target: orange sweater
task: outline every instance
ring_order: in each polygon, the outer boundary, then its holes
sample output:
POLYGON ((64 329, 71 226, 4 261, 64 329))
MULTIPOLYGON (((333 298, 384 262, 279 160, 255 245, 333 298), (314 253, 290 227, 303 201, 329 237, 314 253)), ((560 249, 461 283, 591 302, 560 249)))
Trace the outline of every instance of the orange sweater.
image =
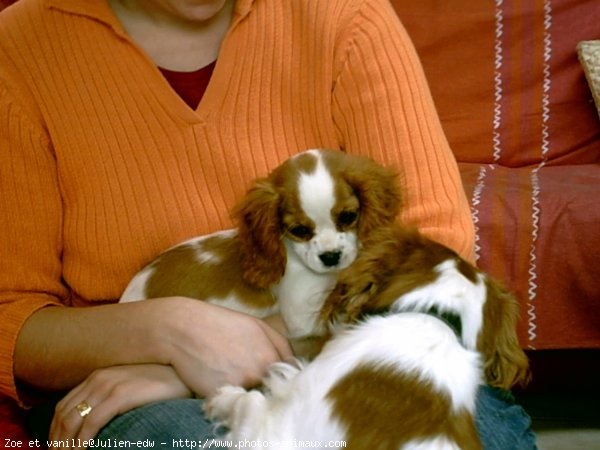
POLYGON ((406 193, 406 205, 399 220, 419 226, 426 234, 472 257, 473 227, 456 165, 444 136, 415 51, 387 0, 238 0, 233 24, 222 46, 216 68, 205 95, 196 112, 187 107, 140 48, 130 40, 104 0, 21 0, 0 14, 0 392, 16 397, 12 358, 16 338, 24 321, 35 311, 47 305, 86 305, 116 301, 134 273, 166 247, 193 236, 232 226, 227 213, 256 177, 262 176, 291 155, 306 149, 321 147, 364 153, 399 170, 406 193))

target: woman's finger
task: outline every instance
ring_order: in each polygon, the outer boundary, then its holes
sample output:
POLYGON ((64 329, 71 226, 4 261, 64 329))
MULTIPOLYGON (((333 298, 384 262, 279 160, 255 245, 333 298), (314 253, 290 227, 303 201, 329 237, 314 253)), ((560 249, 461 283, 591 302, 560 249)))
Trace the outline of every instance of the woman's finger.
POLYGON ((76 438, 79 434, 85 420, 94 413, 94 408, 104 400, 106 393, 102 383, 94 382, 93 373, 90 377, 72 390, 56 405, 55 412, 51 425, 49 436, 51 440, 62 440, 76 438))
POLYGON ((153 364, 117 366, 97 370, 82 383, 67 394, 58 404, 51 426, 50 439, 55 440, 78 439, 82 442, 88 441, 94 438, 100 430, 116 416, 136 407, 155 401, 177 398, 189 397, 192 393, 179 378, 173 367, 153 364))

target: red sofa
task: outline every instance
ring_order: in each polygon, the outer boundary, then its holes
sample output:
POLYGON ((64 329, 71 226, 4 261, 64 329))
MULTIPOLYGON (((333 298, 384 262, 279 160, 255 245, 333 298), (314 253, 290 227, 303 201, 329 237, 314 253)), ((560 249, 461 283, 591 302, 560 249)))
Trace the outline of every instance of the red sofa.
MULTIPOLYGON (((445 131, 458 160, 477 229, 477 252, 479 265, 505 282, 520 298, 522 315, 519 334, 523 347, 532 350, 600 349, 600 147, 600 122, 575 51, 578 40, 600 39, 600 28, 597 24, 600 8, 597 0, 541 0, 534 2, 451 0, 390 0, 413 39, 424 66, 445 131)), ((15 406, 0 400, 0 437, 25 438, 15 406)), ((12 1, 0 0, 0 9, 12 1)))
POLYGON ((393 5, 412 38, 423 63, 444 128, 458 161, 476 225, 478 265, 505 282, 517 295, 521 303, 520 339, 524 348, 533 350, 600 349, 600 155, 600 121, 575 49, 578 41, 600 39, 600 4, 595 0, 544 0, 528 2, 453 0, 392 0, 393 5))

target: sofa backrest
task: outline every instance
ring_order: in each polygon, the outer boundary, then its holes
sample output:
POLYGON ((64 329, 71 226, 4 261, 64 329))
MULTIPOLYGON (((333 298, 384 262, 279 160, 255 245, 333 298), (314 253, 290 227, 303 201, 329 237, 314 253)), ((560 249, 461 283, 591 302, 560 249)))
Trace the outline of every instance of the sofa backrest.
POLYGON ((600 162, 600 124, 583 71, 577 59, 576 46, 579 41, 600 39, 600 2, 596 0, 540 0, 521 2, 497 0, 390 0, 412 38, 423 63, 444 128, 459 162, 490 163, 511 167, 522 167, 539 165, 582 164, 600 162))

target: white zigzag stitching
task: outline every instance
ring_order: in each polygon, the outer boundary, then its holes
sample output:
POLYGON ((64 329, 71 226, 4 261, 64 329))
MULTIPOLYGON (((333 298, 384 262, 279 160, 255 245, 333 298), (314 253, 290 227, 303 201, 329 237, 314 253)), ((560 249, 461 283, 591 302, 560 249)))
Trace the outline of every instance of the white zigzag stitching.
POLYGON ((502 8, 503 0, 496 0, 495 25, 495 43, 494 98, 493 133, 493 162, 499 162, 501 155, 501 145, 500 130, 502 111, 501 103, 503 91, 502 86, 502 75, 500 70, 502 66, 503 56, 502 40, 503 30, 503 13, 502 8))
MULTIPOLYGON (((485 180, 487 173, 485 166, 480 166, 479 174, 477 179, 477 183, 473 191, 471 202, 472 206, 471 209, 472 219, 474 224, 475 236, 475 259, 477 262, 480 258, 481 245, 480 247, 479 243, 480 239, 479 233, 480 229, 478 225, 479 221, 479 211, 478 207, 481 202, 481 197, 485 184, 485 180)), ((492 170, 494 166, 490 166, 492 170)))
POLYGON ((536 329, 537 329, 536 321, 537 317, 534 301, 537 295, 537 262, 536 245, 539 233, 539 222, 540 216, 539 197, 540 189, 538 173, 543 164, 533 170, 531 174, 532 196, 532 241, 529 254, 530 259, 529 264, 530 266, 528 272, 529 276, 528 283, 528 309, 527 313, 528 317, 528 336, 530 348, 534 349, 532 343, 537 337, 536 329))
POLYGON ((549 94, 551 85, 550 61, 552 52, 552 42, 550 30, 552 23, 552 9, 550 0, 546 0, 544 3, 544 35, 543 42, 544 46, 543 59, 543 87, 542 110, 542 162, 546 160, 550 145, 548 123, 550 115, 550 98, 549 94))
POLYGON ((544 25, 543 80, 542 113, 542 129, 541 160, 540 164, 531 172, 532 198, 532 242, 529 254, 530 258, 528 298, 528 335, 530 348, 534 349, 532 343, 537 337, 537 327, 536 323, 537 317, 534 301, 537 295, 537 265, 536 244, 539 236, 540 208, 540 201, 539 196, 540 192, 539 175, 539 170, 545 166, 549 149, 549 129, 548 124, 550 116, 550 104, 549 95, 551 84, 550 62, 552 46, 552 42, 550 30, 552 23, 552 9, 550 0, 545 0, 544 5, 544 25))

